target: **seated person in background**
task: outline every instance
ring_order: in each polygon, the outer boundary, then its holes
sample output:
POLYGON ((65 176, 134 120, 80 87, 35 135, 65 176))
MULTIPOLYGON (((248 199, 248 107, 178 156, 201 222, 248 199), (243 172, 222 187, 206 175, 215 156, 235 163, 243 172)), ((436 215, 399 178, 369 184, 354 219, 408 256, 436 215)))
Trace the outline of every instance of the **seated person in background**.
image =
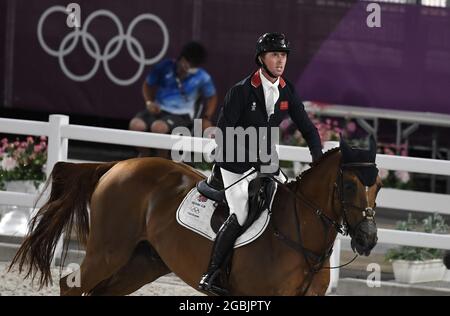
MULTIPOLYGON (((143 93, 146 109, 140 112, 130 121, 129 129, 135 131, 147 131, 166 134, 170 133, 176 127, 181 126, 192 127, 196 103, 200 100, 205 103, 205 109, 202 117, 203 129, 212 126, 211 120, 216 111, 217 103, 216 89, 209 74, 199 66, 206 61, 207 54, 205 48, 197 42, 189 42, 183 48, 177 60, 166 59, 156 64, 143 83, 143 93)), ((168 158, 170 152, 166 150, 158 150, 158 155, 168 158)), ((149 155, 149 149, 139 148, 140 156, 149 155)))

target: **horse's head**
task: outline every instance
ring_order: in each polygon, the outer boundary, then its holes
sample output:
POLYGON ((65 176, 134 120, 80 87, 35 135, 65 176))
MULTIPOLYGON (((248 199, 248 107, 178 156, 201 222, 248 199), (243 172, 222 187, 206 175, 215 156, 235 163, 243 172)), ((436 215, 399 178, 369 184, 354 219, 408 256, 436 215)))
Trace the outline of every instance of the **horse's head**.
POLYGON ((371 136, 369 149, 367 150, 350 147, 341 137, 340 148, 342 156, 339 173, 336 184, 340 201, 340 206, 345 224, 351 237, 351 243, 352 249, 362 255, 368 256, 378 240, 377 233, 377 228, 375 220, 375 210, 376 205, 375 200, 381 185, 381 180, 378 174, 378 170, 375 163, 376 151, 377 150, 375 140, 371 136))

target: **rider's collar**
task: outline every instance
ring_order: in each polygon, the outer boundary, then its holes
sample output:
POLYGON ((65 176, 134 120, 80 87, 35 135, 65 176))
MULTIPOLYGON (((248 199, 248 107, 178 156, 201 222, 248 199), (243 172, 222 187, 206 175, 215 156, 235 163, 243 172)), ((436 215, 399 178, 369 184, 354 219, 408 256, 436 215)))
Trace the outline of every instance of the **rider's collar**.
MULTIPOLYGON (((262 84, 260 74, 260 69, 256 70, 251 79, 251 85, 255 88, 260 88, 258 87, 262 84)), ((279 80, 279 85, 282 89, 283 88, 286 86, 286 83, 284 79, 280 75, 279 80)))
POLYGON ((262 84, 265 89, 270 89, 268 88, 273 87, 278 88, 279 83, 280 81, 280 77, 278 77, 276 81, 273 83, 265 77, 263 73, 261 68, 259 71, 259 74, 261 81, 262 84))

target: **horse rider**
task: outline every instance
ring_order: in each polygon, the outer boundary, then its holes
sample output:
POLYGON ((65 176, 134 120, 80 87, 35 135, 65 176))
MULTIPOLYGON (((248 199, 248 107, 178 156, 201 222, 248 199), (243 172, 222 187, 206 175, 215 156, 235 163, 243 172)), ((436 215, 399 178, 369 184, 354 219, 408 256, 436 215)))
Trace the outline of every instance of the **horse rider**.
MULTIPOLYGON (((230 215, 221 227, 215 238, 208 269, 201 278, 198 289, 213 293, 212 286, 221 289, 213 283, 220 267, 238 237, 247 218, 249 204, 248 199, 248 183, 257 176, 251 172, 254 168, 262 172, 263 167, 268 167, 267 162, 259 158, 254 162, 249 160, 249 143, 239 144, 235 146, 237 150, 232 153, 236 159, 236 151, 243 150, 245 154, 245 160, 228 159, 226 152, 228 147, 226 128, 256 128, 259 137, 267 138, 266 148, 272 156, 276 154, 274 142, 271 138, 268 130, 272 128, 278 129, 282 120, 290 116, 307 142, 314 162, 322 156, 322 147, 320 137, 316 128, 309 118, 300 99, 297 94, 293 85, 282 76, 285 68, 290 50, 290 45, 284 34, 278 33, 265 33, 257 39, 255 59, 258 69, 252 74, 233 86, 225 97, 217 125, 223 136, 222 144, 218 144, 217 152, 223 159, 215 162, 220 168, 225 189, 240 179, 243 179, 225 191, 226 200, 229 207, 230 215), (261 129, 266 132, 260 134, 261 129)), ((278 158, 276 161, 276 170, 268 172, 279 176, 278 158)), ((258 149, 258 156, 262 152, 258 149)))

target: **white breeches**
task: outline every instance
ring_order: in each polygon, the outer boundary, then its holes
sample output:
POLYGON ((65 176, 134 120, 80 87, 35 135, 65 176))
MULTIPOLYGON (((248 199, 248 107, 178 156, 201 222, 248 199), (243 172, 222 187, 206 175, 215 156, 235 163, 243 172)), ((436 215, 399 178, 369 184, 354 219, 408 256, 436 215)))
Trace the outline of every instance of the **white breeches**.
MULTIPOLYGON (((230 215, 235 213, 238 221, 241 226, 245 223, 248 215, 249 204, 248 197, 248 188, 250 181, 256 178, 257 173, 252 174, 231 187, 225 191, 225 195, 230 211, 230 215)), ((220 168, 224 185, 225 188, 234 183, 248 174, 255 170, 252 168, 243 174, 239 174, 231 172, 222 168, 220 168)), ((280 175, 275 178, 278 178, 283 184, 286 180, 280 171, 280 175)))

